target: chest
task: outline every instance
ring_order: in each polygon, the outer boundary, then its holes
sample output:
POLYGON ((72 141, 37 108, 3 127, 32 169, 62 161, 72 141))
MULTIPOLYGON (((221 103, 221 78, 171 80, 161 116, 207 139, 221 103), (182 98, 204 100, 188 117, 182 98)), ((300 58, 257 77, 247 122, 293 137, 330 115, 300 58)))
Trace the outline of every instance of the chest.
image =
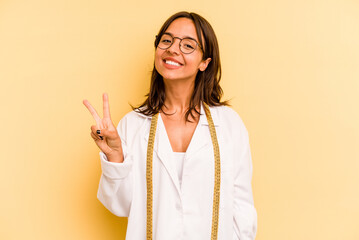
POLYGON ((172 148, 173 152, 186 152, 198 124, 198 119, 194 120, 192 120, 192 122, 185 121, 184 119, 169 118, 171 117, 162 116, 162 118, 166 133, 168 137, 170 144, 172 148))

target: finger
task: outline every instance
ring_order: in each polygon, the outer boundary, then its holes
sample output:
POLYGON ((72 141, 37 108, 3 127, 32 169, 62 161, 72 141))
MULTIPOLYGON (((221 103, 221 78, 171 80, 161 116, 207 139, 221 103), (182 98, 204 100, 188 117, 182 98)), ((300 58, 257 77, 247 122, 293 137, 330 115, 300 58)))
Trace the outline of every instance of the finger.
POLYGON ((102 134, 103 128, 102 130, 97 127, 99 126, 93 125, 92 124, 91 129, 92 134, 94 134, 98 140, 103 140, 103 132, 102 134))
POLYGON ((108 95, 109 94, 105 93, 103 95, 103 108, 104 118, 112 119, 111 118, 109 104, 109 100, 108 95))
POLYGON ((98 135, 93 133, 92 131, 91 133, 91 137, 96 141, 101 140, 99 136, 98 135))
POLYGON ((85 105, 92 115, 98 125, 101 125, 101 119, 97 112, 87 100, 83 100, 83 104, 85 105))

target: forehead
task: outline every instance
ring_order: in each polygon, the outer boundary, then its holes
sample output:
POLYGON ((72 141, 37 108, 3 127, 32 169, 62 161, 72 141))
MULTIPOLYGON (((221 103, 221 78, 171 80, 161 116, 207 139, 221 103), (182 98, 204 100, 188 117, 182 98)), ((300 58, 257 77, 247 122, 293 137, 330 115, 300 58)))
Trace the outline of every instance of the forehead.
POLYGON ((174 36, 182 38, 186 37, 190 37, 194 39, 198 40, 194 23, 191 19, 185 18, 178 18, 171 23, 165 32, 170 33, 174 36))

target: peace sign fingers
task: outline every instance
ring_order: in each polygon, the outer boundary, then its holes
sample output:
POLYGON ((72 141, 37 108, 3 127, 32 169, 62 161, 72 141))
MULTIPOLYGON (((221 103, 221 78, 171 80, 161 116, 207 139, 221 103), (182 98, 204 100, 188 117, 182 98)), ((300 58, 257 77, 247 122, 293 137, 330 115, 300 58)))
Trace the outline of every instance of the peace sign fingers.
POLYGON ((91 136, 94 140, 97 145, 103 153, 105 153, 109 161, 116 162, 123 162, 123 155, 121 139, 118 132, 116 128, 112 122, 110 113, 109 104, 108 94, 104 92, 103 97, 103 113, 104 117, 102 119, 92 105, 91 105, 87 99, 83 100, 83 104, 85 105, 92 115, 96 122, 96 125, 91 126, 91 136))

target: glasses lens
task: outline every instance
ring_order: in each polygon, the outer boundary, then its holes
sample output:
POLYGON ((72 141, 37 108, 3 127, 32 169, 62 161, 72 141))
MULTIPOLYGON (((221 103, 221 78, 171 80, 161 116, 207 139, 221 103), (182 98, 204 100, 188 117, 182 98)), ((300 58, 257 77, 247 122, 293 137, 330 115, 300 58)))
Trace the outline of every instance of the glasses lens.
POLYGON ((188 53, 192 53, 195 49, 197 45, 196 41, 195 41, 192 39, 184 38, 181 43, 181 48, 182 52, 188 54, 188 53))
POLYGON ((173 41, 173 39, 170 35, 166 34, 163 34, 159 42, 158 47, 162 49, 166 49, 170 47, 173 41))

